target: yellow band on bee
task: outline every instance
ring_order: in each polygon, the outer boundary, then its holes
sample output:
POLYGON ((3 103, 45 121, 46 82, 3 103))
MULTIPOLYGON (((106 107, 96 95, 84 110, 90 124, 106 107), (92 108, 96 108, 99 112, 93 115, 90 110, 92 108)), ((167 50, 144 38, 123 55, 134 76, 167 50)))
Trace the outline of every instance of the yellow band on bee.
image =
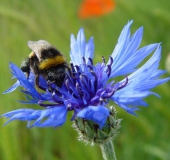
POLYGON ((45 69, 47 69, 54 66, 64 63, 66 60, 62 55, 59 55, 54 58, 50 58, 46 59, 40 63, 39 68, 40 70, 45 69))
POLYGON ((32 58, 35 54, 36 53, 32 52, 29 54, 29 58, 32 58))

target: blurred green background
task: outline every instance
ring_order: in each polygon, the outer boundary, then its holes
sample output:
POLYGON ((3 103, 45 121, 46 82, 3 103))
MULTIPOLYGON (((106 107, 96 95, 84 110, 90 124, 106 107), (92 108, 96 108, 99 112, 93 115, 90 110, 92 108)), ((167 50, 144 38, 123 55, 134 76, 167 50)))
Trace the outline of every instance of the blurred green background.
MULTIPOLYGON (((107 15, 82 20, 77 16, 79 7, 82 2, 81 0, 23 0, 0 0, 0 91, 1 93, 10 87, 15 81, 11 80, 11 76, 8 63, 10 61, 20 66, 21 61, 31 52, 27 45, 27 40, 34 40, 45 39, 62 51, 69 60, 70 42, 70 33, 77 34, 78 30, 83 27, 85 31, 87 40, 94 35, 95 49, 95 62, 101 61, 101 56, 111 54, 117 41, 119 35, 123 27, 129 20, 133 19, 132 32, 136 31, 140 26, 144 26, 144 36, 141 46, 157 42, 162 42, 162 56, 160 68, 165 70, 165 61, 170 50, 170 0, 117 0, 115 10, 111 13, 107 15)), ((86 145, 76 139, 78 135, 75 130, 71 127, 72 123, 70 122, 71 114, 69 114, 66 124, 60 128, 55 129, 51 128, 36 128, 28 129, 25 122, 14 121, 4 127, 5 118, 0 118, 0 159, 3 160, 80 160, 102 160, 102 157, 99 146, 86 145)), ((143 108, 137 112, 138 116, 129 115, 122 109, 117 107, 118 113, 118 117, 123 119, 119 135, 114 141, 115 148, 118 160, 144 160, 169 160, 170 158, 170 102, 170 82, 165 84, 154 89, 161 97, 161 99, 151 96, 145 100, 149 103, 149 107, 143 108)), ((39 108, 36 106, 32 106, 20 104, 17 100, 23 99, 22 93, 18 90, 10 94, 1 95, 0 104, 0 114, 16 109, 29 107, 32 108, 39 108)))

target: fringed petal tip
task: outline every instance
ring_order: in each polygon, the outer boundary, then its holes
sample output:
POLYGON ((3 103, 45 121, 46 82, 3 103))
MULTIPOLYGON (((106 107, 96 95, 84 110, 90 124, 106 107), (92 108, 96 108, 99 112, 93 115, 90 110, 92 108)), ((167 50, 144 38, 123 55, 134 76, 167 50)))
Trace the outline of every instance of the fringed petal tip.
POLYGON ((94 46, 93 40, 92 36, 86 44, 86 42, 85 33, 84 35, 84 30, 85 29, 81 28, 78 33, 76 39, 75 37, 72 33, 71 36, 71 42, 70 46, 71 48, 70 55, 71 61, 74 65, 78 65, 78 66, 82 64, 83 64, 83 60, 82 57, 84 57, 87 62, 88 60, 88 58, 93 58, 94 46))
POLYGON ((29 128, 36 127, 56 127, 60 126, 64 124, 66 120, 67 111, 65 107, 61 106, 63 107, 58 107, 42 110, 24 109, 20 109, 9 112, 2 115, 0 116, 3 117, 9 118, 9 120, 3 125, 7 125, 10 122, 14 120, 28 121, 27 127, 29 128), (32 120, 34 122, 31 124, 32 120))
MULTIPOLYGON (((137 107, 131 107, 126 104, 118 104, 121 108, 125 110, 126 112, 135 116, 136 116, 138 115, 134 112, 141 109, 137 107)), ((147 106, 147 104, 144 105, 147 106)))
POLYGON ((129 108, 125 110, 127 111, 127 112, 135 116, 136 116, 138 115, 134 112, 141 109, 137 108, 129 108))
POLYGON ((6 94, 14 91, 20 86, 20 82, 18 80, 15 84, 1 94, 6 94))

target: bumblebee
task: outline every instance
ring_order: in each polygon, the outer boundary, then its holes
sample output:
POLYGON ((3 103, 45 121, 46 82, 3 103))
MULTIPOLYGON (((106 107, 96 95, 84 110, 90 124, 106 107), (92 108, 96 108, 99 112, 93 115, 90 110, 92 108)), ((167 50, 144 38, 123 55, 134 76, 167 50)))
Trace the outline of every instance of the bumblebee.
POLYGON ((35 74, 35 84, 37 88, 40 88, 39 83, 39 76, 41 76, 45 79, 51 83, 55 83, 58 87, 61 87, 65 77, 66 72, 66 68, 67 70, 69 68, 65 58, 61 52, 59 51, 49 43, 47 41, 43 40, 38 40, 40 41, 28 41, 28 46, 32 51, 26 59, 21 64, 21 70, 26 73, 28 79, 31 71, 35 74))

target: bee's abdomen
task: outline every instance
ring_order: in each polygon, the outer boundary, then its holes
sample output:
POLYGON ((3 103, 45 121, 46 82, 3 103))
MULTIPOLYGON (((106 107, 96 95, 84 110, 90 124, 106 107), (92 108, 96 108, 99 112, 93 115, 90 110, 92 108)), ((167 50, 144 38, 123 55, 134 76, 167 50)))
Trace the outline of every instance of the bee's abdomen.
POLYGON ((49 69, 48 69, 41 71, 43 73, 41 73, 42 75, 45 79, 55 83, 58 87, 61 87, 63 82, 64 82, 65 74, 65 67, 62 65, 58 65, 53 67, 52 67, 49 69))

